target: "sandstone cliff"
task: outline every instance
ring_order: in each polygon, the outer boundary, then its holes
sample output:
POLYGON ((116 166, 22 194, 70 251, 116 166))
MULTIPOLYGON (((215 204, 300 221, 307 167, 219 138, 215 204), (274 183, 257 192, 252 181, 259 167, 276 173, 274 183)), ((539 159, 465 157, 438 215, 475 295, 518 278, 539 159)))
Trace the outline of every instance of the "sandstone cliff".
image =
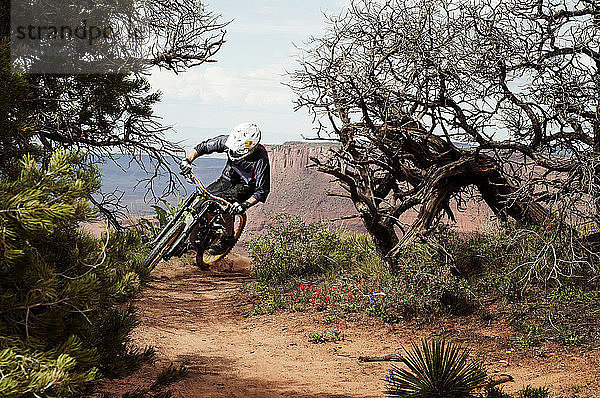
MULTIPOLYGON (((292 142, 281 145, 267 145, 271 166, 271 192, 266 203, 255 207, 249 210, 249 230, 261 230, 275 213, 286 213, 300 216, 308 221, 327 220, 335 219, 357 213, 351 201, 343 198, 327 196, 328 191, 342 191, 331 177, 307 167, 310 163, 310 157, 325 157, 330 146, 326 144, 321 144, 298 142, 292 142)), ((363 231, 361 220, 357 219, 338 221, 334 224, 353 230, 363 231)))
MULTIPOLYGON (((319 172, 312 168, 306 168, 311 164, 310 157, 325 158, 332 144, 312 142, 291 142, 280 145, 267 145, 271 166, 271 192, 266 203, 249 209, 249 222, 246 230, 249 232, 262 230, 274 214, 285 213, 302 216, 306 221, 333 220, 358 214, 350 199, 328 196, 327 192, 344 192, 330 176, 319 172)), ((154 215, 154 211, 146 201, 144 189, 132 189, 139 179, 146 177, 145 171, 138 169, 134 162, 131 169, 125 171, 108 162, 103 168, 103 182, 105 191, 110 192, 116 189, 124 192, 123 204, 128 206, 133 217, 154 215)), ((480 229, 486 224, 491 212, 486 206, 470 204, 467 210, 462 212, 455 211, 458 231, 472 231, 480 229)), ((225 163, 225 159, 200 158, 195 162, 201 179, 207 184, 217 179, 225 163)), ((360 218, 334 221, 334 225, 353 231, 365 232, 360 218)), ((409 223, 413 221, 415 213, 404 215, 402 222, 409 223)), ((171 197, 171 202, 177 202, 180 197, 171 197)), ((164 181, 158 181, 158 192, 164 181)), ((244 234, 243 240, 247 240, 250 234, 244 234)))
MULTIPOLYGON (((342 192, 343 190, 333 181, 333 177, 319 172, 312 168, 306 168, 311 164, 310 157, 325 158, 331 146, 325 143, 305 142, 291 142, 281 145, 267 145, 271 166, 271 193, 266 203, 255 207, 249 210, 249 218, 248 231, 260 231, 275 213, 286 213, 300 216, 308 221, 326 220, 337 219, 357 214, 356 209, 350 200, 345 198, 327 196, 327 191, 342 192)), ((457 221, 456 226, 461 231, 472 231, 481 229, 487 222, 491 214, 487 206, 471 203, 466 211, 458 211, 454 208, 457 221)), ((353 219, 336 221, 335 224, 354 231, 365 231, 359 218, 353 219)), ((404 216, 402 221, 408 223, 414 221, 415 213, 409 213, 404 216)))

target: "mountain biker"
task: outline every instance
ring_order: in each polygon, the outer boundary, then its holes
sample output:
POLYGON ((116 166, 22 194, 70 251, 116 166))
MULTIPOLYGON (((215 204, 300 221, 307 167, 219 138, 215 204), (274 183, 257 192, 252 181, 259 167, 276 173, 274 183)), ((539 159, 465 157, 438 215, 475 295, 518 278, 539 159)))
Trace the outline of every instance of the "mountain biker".
POLYGON ((214 182, 207 187, 209 192, 226 200, 232 204, 229 210, 230 215, 224 216, 225 232, 208 250, 208 254, 219 255, 225 252, 235 241, 234 235, 233 215, 243 213, 249 208, 259 202, 265 202, 270 190, 270 166, 267 152, 264 146, 260 144, 261 133, 257 125, 253 123, 242 123, 237 126, 227 135, 220 135, 202 142, 192 149, 180 163, 181 172, 186 173, 191 171, 191 164, 197 157, 217 152, 222 153, 227 152, 227 162, 221 176, 214 182))

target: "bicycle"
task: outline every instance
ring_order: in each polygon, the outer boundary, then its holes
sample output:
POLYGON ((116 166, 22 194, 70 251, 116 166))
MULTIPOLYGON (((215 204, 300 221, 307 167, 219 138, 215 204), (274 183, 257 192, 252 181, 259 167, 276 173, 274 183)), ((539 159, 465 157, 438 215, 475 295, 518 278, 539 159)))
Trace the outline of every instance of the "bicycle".
POLYGON ((207 252, 208 248, 218 240, 225 232, 223 215, 227 214, 231 207, 231 203, 210 193, 201 182, 193 173, 189 172, 183 175, 187 181, 195 186, 195 190, 186 200, 181 208, 169 222, 160 232, 151 244, 153 248, 145 261, 145 266, 152 270, 162 260, 168 260, 173 257, 179 257, 191 249, 196 249, 196 265, 203 270, 207 270, 209 266, 226 256, 238 240, 246 223, 246 214, 234 214, 234 239, 229 248, 219 255, 213 255, 207 252))

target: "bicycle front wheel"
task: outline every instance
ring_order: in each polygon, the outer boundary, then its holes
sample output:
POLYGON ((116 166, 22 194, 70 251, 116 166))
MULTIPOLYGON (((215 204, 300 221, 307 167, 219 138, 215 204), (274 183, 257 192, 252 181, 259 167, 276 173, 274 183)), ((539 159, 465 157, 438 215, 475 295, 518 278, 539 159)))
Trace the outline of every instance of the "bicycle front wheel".
POLYGON ((225 257, 231 250, 234 247, 242 233, 247 220, 246 214, 236 214, 234 217, 234 242, 226 250, 226 251, 218 255, 212 255, 206 250, 220 238, 220 235, 215 236, 213 239, 205 241, 202 247, 197 247, 196 260, 196 265, 202 269, 207 269, 210 265, 215 263, 225 257))

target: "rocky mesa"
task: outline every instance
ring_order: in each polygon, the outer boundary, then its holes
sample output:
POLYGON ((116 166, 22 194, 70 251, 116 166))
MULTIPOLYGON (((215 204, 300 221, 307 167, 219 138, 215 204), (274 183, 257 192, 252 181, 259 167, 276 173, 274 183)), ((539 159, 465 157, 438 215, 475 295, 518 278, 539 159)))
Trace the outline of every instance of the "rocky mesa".
POLYGON ((280 145, 266 145, 271 165, 271 192, 266 203, 249 209, 249 221, 248 228, 253 231, 260 230, 268 223, 273 216, 279 213, 284 213, 300 216, 307 221, 334 220, 334 224, 351 230, 362 231, 362 224, 359 218, 340 220, 340 218, 358 214, 350 199, 328 196, 328 192, 343 191, 332 178, 309 167, 311 157, 325 158, 332 144, 305 142, 287 142, 280 145))
MULTIPOLYGON (((272 216, 278 213, 286 213, 300 216, 307 221, 334 220, 334 224, 353 231, 364 231, 360 218, 342 219, 358 214, 350 199, 328 195, 327 192, 344 192, 332 176, 319 172, 315 168, 311 168, 311 157, 325 159, 333 144, 324 142, 312 142, 289 142, 279 145, 266 145, 269 154, 271 165, 271 193, 266 203, 250 209, 248 230, 253 231, 261 230, 268 223, 272 216)), ((453 208, 457 220, 456 227, 461 231, 469 232, 479 230, 485 225, 491 216, 491 212, 486 205, 473 202, 464 209, 453 208)), ((416 212, 404 216, 402 221, 408 223, 413 222, 416 212)))

